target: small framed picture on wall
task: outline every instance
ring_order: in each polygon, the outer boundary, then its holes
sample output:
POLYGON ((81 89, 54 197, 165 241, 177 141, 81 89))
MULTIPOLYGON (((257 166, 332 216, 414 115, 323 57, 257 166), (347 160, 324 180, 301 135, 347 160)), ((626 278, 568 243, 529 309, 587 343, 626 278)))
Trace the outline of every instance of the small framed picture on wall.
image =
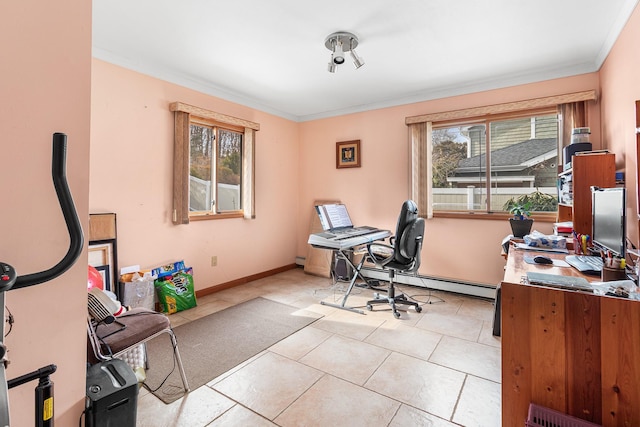
POLYGON ((336 168, 346 168, 361 167, 361 159, 360 140, 352 140, 354 141, 336 142, 336 168))

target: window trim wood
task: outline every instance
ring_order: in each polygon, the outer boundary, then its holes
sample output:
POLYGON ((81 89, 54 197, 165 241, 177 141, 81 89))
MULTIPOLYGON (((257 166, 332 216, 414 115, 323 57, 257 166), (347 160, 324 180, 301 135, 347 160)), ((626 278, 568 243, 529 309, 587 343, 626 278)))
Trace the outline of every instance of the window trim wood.
POLYGON ((187 224, 192 220, 196 221, 214 219, 241 218, 251 219, 255 218, 255 133, 261 126, 257 123, 204 109, 180 102, 174 102, 169 105, 170 111, 174 112, 174 159, 172 223, 177 224, 187 224), (205 213, 193 213, 189 211, 189 167, 190 125, 192 121, 196 123, 204 123, 216 125, 243 133, 243 204, 241 210, 234 212, 226 212, 217 214, 205 213), (245 158, 245 149, 248 153, 245 158))
POLYGON ((405 118, 405 125, 428 122, 440 122, 456 120, 463 120, 478 117, 482 117, 495 114, 512 113, 519 111, 541 109, 539 108, 557 107, 557 105, 581 101, 586 101, 597 100, 597 96, 596 89, 568 94, 551 96, 527 100, 471 108, 419 115, 405 118))
MULTIPOLYGON (((432 217, 433 218, 450 218, 452 219, 457 218, 485 220, 499 220, 503 221, 513 217, 513 215, 506 212, 499 212, 495 211, 491 212, 483 211, 446 211, 434 211, 432 217)), ((535 221, 545 223, 557 222, 557 212, 536 212, 531 214, 535 221)), ((424 215, 420 215, 421 217, 425 217, 424 215)))
POLYGON ((175 102, 170 104, 170 111, 176 112, 177 111, 183 112, 198 117, 206 119, 210 119, 226 125, 233 125, 242 128, 249 128, 259 132, 261 126, 257 123, 227 115, 215 112, 181 102, 175 102))
MULTIPOLYGON (((417 204, 422 217, 429 218, 437 217, 448 218, 455 218, 500 219, 505 213, 486 211, 479 212, 471 211, 433 211, 431 201, 430 173, 427 179, 424 172, 426 155, 419 155, 421 145, 425 144, 431 146, 430 132, 421 131, 421 126, 425 125, 431 128, 463 122, 492 120, 516 117, 558 108, 559 105, 584 101, 598 101, 596 89, 574 93, 557 95, 494 105, 478 107, 406 117, 405 122, 409 130, 409 142, 411 154, 410 196, 417 204)), ((536 213, 536 217, 543 222, 551 221, 555 212, 550 214, 544 213, 536 213)), ((560 136, 559 134, 558 156, 561 156, 560 136)), ((430 161, 425 165, 430 167, 430 161)))

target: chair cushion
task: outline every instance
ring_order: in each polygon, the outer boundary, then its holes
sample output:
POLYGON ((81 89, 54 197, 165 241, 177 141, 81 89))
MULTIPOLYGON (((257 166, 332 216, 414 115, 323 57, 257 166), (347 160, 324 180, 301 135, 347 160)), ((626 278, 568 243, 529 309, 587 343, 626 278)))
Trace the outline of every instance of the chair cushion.
POLYGON ((111 354, 117 353, 140 342, 157 333, 170 327, 170 321, 166 315, 144 308, 135 308, 116 318, 116 322, 107 325, 102 323, 96 327, 96 332, 99 337, 103 337, 102 342, 103 354, 109 354, 109 348, 111 354), (124 325, 124 329, 118 322, 124 325))

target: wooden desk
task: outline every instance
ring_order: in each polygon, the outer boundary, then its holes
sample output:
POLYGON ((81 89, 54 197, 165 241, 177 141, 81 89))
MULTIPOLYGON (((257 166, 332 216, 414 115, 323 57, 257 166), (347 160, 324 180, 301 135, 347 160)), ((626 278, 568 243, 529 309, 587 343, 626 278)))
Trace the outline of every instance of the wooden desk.
MULTIPOLYGON (((530 271, 585 277, 591 281, 600 279, 592 276, 584 276, 572 268, 527 264, 522 256, 533 252, 510 249, 501 290, 502 328, 502 426, 509 427, 525 425, 529 404, 533 403, 605 426, 640 426, 640 302, 632 300, 530 285, 520 284, 521 277, 530 271)), ((553 258, 563 258, 562 254, 546 254, 553 258)))

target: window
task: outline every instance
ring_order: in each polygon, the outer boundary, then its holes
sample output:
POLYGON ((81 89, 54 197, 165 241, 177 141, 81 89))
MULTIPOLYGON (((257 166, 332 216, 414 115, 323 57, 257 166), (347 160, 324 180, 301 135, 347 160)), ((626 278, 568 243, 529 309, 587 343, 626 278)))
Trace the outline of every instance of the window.
POLYGON ((174 198, 173 223, 184 224, 191 220, 233 218, 254 218, 254 134, 260 128, 258 124, 239 119, 180 103, 172 103, 171 109, 175 114, 174 183, 174 198))
POLYGON ((192 120, 190 128, 189 211, 207 214, 219 214, 225 212, 241 211, 242 206, 241 199, 242 184, 241 179, 242 145, 243 133, 233 130, 206 124, 196 123, 192 120))
POLYGON ((508 200, 526 197, 534 198, 533 211, 550 213, 536 215, 537 218, 555 218, 557 209, 557 177, 560 148, 568 144, 572 127, 588 126, 586 102, 596 100, 595 90, 438 113, 433 113, 406 118, 411 146, 410 196, 418 205, 421 216, 473 214, 501 214, 492 217, 503 217, 508 200))
POLYGON ((432 211, 467 211, 496 212, 505 211, 507 202, 524 196, 533 197, 543 203, 531 205, 534 211, 556 211, 558 148, 558 125, 557 114, 553 108, 548 113, 496 119, 485 119, 453 124, 433 124, 432 137, 432 211))

